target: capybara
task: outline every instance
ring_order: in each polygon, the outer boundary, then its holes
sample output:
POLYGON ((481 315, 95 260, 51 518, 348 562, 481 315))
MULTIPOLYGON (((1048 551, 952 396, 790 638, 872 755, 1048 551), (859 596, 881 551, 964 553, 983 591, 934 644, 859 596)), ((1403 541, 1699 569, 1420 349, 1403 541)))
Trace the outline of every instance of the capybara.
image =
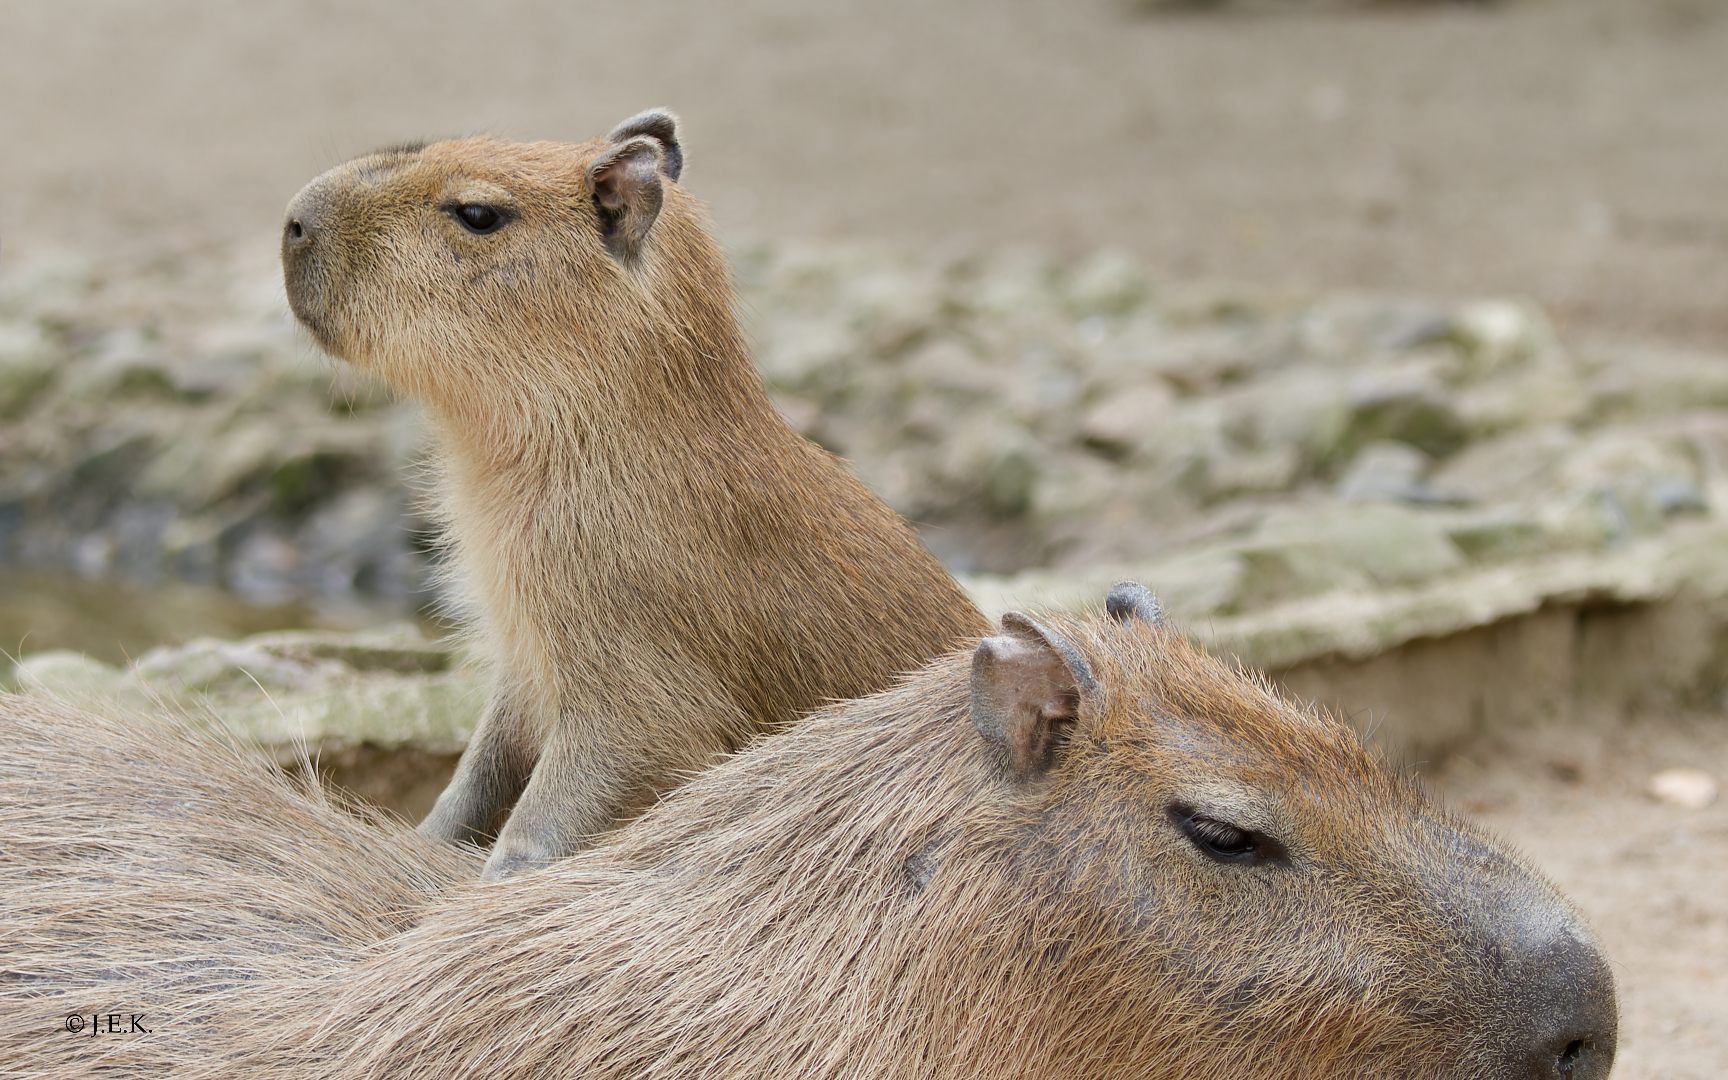
POLYGON ((392 149, 347 163, 315 179, 291 201, 281 250, 291 307, 324 349, 424 402, 440 447, 437 492, 467 610, 498 666, 492 699, 450 783, 421 828, 452 840, 496 841, 485 874, 494 878, 571 852, 756 733, 778 729, 828 700, 861 696, 988 629, 984 619, 907 525, 826 452, 792 432, 769 403, 735 319, 728 267, 697 202, 676 182, 684 159, 671 113, 651 110, 584 145, 520 144, 479 137, 392 149))
POLYGON ((0 749, 3 926, 1 1049, 14 1077, 381 1078, 1020 1078, 1602 1080, 1613 1063, 1617 1019, 1613 977, 1589 930, 1549 884, 1481 832, 1438 809, 1339 722, 1293 705, 1158 626, 1142 591, 1118 587, 1106 615, 1088 618, 1004 616, 1001 631, 871 697, 834 705, 703 773, 630 824, 568 860, 499 882, 457 881, 441 899, 370 883, 424 856, 404 847, 372 871, 346 845, 385 846, 226 757, 197 756, 106 724, 73 725, 12 699, 0 749), (390 916, 325 916, 330 893, 353 887, 363 908, 399 896, 390 916), (89 1015, 120 1018, 121 1034, 88 1034, 89 1015), (222 833, 229 870, 207 852, 222 833))

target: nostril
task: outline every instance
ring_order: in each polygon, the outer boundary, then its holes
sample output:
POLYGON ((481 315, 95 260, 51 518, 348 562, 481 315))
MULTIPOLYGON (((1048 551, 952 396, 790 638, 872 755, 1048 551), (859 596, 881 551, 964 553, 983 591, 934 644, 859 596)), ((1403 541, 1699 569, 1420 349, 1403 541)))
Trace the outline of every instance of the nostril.
POLYGON ((1615 1039, 1612 1031, 1605 1033, 1595 1030, 1575 1031, 1569 1036, 1563 1036, 1548 1044, 1546 1050, 1532 1060, 1529 1075, 1533 1080, 1605 1080, 1612 1067, 1615 1055, 1615 1039))
POLYGON ((1556 1070, 1560 1076, 1569 1078, 1574 1076, 1576 1070, 1590 1061, 1594 1047, 1592 1042, 1586 1039, 1575 1039, 1568 1042, 1556 1059, 1556 1070))

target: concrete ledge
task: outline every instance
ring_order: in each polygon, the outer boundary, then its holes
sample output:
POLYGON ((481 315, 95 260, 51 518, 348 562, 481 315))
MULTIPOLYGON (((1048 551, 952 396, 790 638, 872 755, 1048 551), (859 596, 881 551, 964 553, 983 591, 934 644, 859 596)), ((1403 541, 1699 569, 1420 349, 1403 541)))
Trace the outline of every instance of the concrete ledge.
POLYGON ((1647 603, 1589 602, 1556 604, 1450 635, 1415 639, 1382 654, 1361 660, 1332 656, 1268 671, 1273 680, 1294 699, 1314 701, 1373 735, 1374 740, 1405 761, 1438 760, 1482 732, 1549 723, 1589 724, 1615 721, 1642 711, 1719 706, 1728 674, 1728 604, 1685 595, 1647 603))
POLYGON ((235 641, 201 640, 148 651, 129 669, 117 668, 65 650, 24 657, 14 668, 13 678, 22 693, 53 694, 94 708, 143 715, 176 714, 217 735, 256 747, 282 767, 296 771, 314 767, 325 780, 415 821, 422 817, 443 788, 485 705, 484 676, 447 642, 426 641, 410 624, 363 633, 273 632, 235 641))
MULTIPOLYGON (((1417 586, 1366 591, 1339 590, 1232 617, 1184 621, 1176 603, 1171 619, 1201 645, 1266 673, 1295 699, 1315 701, 1363 729, 1403 760, 1436 760, 1483 731, 1550 722, 1595 722, 1639 710, 1718 705, 1728 678, 1728 526, 1700 522, 1605 553, 1563 555, 1469 570, 1417 586)), ((14 670, 19 688, 136 712, 178 712, 261 747, 287 768, 314 766, 334 783, 413 818, 424 813, 444 783, 484 706, 484 677, 446 643, 424 641, 410 626, 362 634, 273 633, 231 642, 204 640, 149 652, 127 671, 64 652, 29 655, 14 670)), ((1061 577, 1046 574, 968 581, 976 599, 994 616, 1011 607, 1096 607, 1114 581, 1132 577, 1160 590, 1163 568, 1152 566, 1061 577)), ((1166 595, 1178 598, 1209 570, 1197 561, 1166 595)))
MULTIPOLYGON (((1609 552, 1563 554, 1476 569, 1404 589, 1339 590, 1232 617, 1183 620, 1179 600, 1192 586, 1192 563, 1176 565, 1172 621, 1207 649, 1266 672, 1294 698, 1317 702, 1375 734, 1375 739, 1402 756, 1438 757, 1484 729, 1553 721, 1598 720, 1645 708, 1716 706, 1728 677, 1728 526, 1699 521, 1609 552)), ((1130 577, 1160 592, 1163 566, 1117 567, 1082 575, 967 579, 975 599, 993 616, 1018 605, 1034 608, 1098 606, 1111 583, 1130 577)))

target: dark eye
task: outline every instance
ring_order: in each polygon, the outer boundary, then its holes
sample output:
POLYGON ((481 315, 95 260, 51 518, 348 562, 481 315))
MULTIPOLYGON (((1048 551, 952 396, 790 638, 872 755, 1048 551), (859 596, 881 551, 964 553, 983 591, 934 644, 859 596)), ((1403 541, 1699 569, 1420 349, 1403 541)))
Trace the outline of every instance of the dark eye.
POLYGON ((467 228, 474 233, 483 234, 494 232, 504 224, 506 218, 496 208, 484 204, 467 203, 458 205, 454 210, 455 217, 467 228))
POLYGON ((1171 807, 1170 813, 1178 829, 1200 850, 1211 857, 1223 862, 1252 865, 1267 862, 1288 862, 1288 854, 1285 848, 1275 840, 1255 831, 1243 829, 1223 821, 1205 816, 1185 807, 1171 807))

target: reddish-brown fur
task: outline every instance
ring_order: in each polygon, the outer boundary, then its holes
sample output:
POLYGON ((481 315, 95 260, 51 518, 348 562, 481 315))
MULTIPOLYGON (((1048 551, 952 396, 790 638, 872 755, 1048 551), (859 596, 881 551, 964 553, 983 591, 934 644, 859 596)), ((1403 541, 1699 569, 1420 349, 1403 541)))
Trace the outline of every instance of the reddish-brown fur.
MULTIPOLYGON (((59 892, 32 892, 40 918, 0 939, 0 972, 39 972, 39 981, 0 980, 11 1025, 0 1044, 18 1077, 153 1076, 277 1078, 636 1077, 1081 1078, 1601 1080, 1614 1056, 1613 981, 1586 928, 1547 883, 1478 831, 1438 810, 1339 723, 1291 705, 1144 620, 1006 618, 1003 632, 871 698, 837 705, 713 768, 595 847, 541 871, 494 883, 459 883, 395 937, 365 919, 334 930, 296 902, 354 866, 331 812, 225 758, 190 762, 223 775, 192 784, 244 809, 238 839, 274 847, 272 817, 313 818, 334 870, 312 857, 227 871, 203 852, 218 822, 149 796, 152 785, 182 786, 183 751, 97 723, 101 737, 126 749, 84 758, 73 726, 14 700, 0 751, 0 807, 22 786, 47 793, 21 814, 0 810, 0 836, 24 826, 35 840, 0 857, 0 905, 15 911, 26 881, 65 881, 59 892), (154 1017, 152 1035, 80 1041, 57 1029, 65 1013, 113 1008, 154 1017), (1245 858, 1214 831, 1206 848, 1189 831, 1197 818, 1254 838, 1245 858), (51 794, 114 783, 119 796, 60 811, 51 794), (208 889, 200 900, 162 869, 184 856, 208 889), (230 911, 257 906, 281 927, 231 926, 230 911), (183 957, 234 957, 209 973, 183 957)), ((387 853, 384 875, 422 856, 387 853)))
POLYGON ((829 455, 792 432, 769 405, 736 324, 727 266, 697 203, 674 181, 681 158, 669 113, 644 113, 604 139, 576 146, 471 138, 371 155, 328 172, 295 198, 283 247, 289 294, 296 312, 327 350, 422 400, 441 439, 443 513, 480 641, 498 658, 496 694, 454 780, 422 828, 453 840, 490 837, 515 802, 486 869, 494 877, 574 850, 756 733, 781 728, 825 701, 867 694, 985 628, 981 616, 909 528, 829 455), (493 210, 502 226, 481 236, 463 224, 462 206, 493 210))

